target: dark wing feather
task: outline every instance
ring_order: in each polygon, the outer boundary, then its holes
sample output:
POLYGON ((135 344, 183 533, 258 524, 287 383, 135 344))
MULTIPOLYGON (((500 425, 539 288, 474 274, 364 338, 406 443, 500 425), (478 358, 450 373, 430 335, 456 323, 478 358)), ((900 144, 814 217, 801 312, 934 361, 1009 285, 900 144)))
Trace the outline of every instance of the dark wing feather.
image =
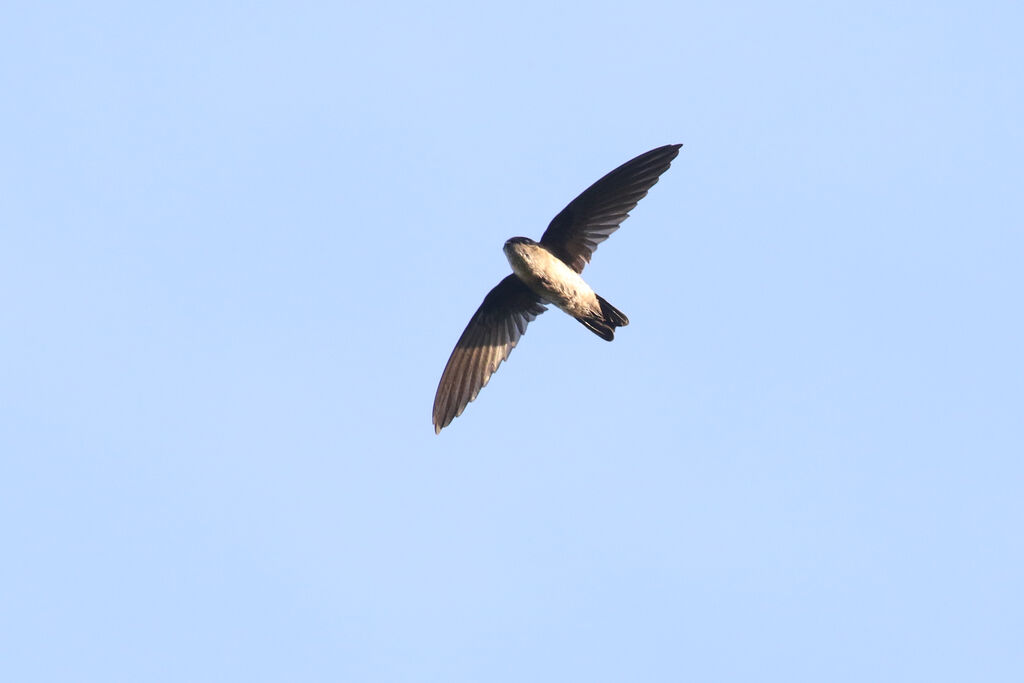
POLYGON ((504 279, 490 291, 468 324, 452 352, 439 383, 433 407, 433 424, 437 433, 463 412, 468 403, 473 401, 502 361, 506 359, 526 329, 527 323, 546 310, 539 297, 530 290, 514 273, 504 279))
POLYGON ((596 182, 565 207, 551 222, 541 238, 541 243, 577 272, 582 272, 598 245, 610 236, 628 216, 631 211, 670 166, 681 145, 676 144, 660 147, 642 154, 612 171, 596 182))

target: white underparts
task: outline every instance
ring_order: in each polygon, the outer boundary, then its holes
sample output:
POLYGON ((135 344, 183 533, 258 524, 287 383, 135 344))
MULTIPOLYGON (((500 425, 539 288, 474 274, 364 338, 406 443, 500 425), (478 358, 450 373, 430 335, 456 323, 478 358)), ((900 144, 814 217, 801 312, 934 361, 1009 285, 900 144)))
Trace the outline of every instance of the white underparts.
POLYGON ((539 244, 507 243, 504 250, 513 271, 530 289, 547 301, 574 317, 583 316, 601 311, 596 294, 581 276, 539 244))

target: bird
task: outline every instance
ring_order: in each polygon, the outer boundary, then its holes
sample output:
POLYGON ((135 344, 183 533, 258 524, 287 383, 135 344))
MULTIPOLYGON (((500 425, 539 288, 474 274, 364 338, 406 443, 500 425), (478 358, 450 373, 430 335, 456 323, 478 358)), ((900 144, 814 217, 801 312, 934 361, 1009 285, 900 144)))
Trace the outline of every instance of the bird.
POLYGON ((670 144, 650 150, 621 165, 594 183, 568 204, 550 223, 538 243, 527 237, 512 237, 505 242, 503 250, 513 272, 498 283, 486 296, 462 333, 444 369, 435 395, 432 418, 436 434, 449 425, 477 396, 526 331, 527 324, 553 305, 573 317, 602 339, 612 342, 615 329, 628 325, 628 317, 594 292, 581 275, 597 246, 614 233, 678 155, 681 144, 670 144))

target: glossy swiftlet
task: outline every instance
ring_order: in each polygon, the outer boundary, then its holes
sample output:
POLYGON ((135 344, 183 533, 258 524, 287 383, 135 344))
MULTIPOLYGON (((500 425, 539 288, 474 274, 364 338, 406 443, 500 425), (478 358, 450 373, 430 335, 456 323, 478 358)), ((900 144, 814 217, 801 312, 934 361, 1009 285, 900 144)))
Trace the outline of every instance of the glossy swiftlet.
POLYGON ((580 275, 598 245, 614 232, 670 165, 681 145, 675 144, 657 148, 632 159, 597 181, 570 203, 552 220, 539 242, 523 237, 513 237, 505 242, 504 251, 513 271, 488 293, 457 342, 440 379, 433 407, 433 422, 436 434, 452 422, 479 393, 525 332, 527 324, 546 310, 546 305, 551 304, 573 317, 602 339, 612 342, 615 329, 629 324, 626 316, 593 291, 580 275))

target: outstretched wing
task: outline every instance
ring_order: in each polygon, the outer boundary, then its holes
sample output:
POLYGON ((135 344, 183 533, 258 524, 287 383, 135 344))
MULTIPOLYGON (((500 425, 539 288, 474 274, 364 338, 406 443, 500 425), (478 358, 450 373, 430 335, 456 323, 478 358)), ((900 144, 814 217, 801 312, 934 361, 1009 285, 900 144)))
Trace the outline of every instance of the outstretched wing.
POLYGON ((578 273, 582 271, 599 244, 610 236, 628 216, 631 211, 670 166, 681 145, 675 144, 656 148, 629 161, 609 173, 592 185, 564 208, 551 222, 539 241, 578 273))
POLYGON ((437 434, 462 412, 468 403, 474 400, 501 362, 505 360, 525 332, 527 324, 546 310, 539 297, 528 288, 515 274, 508 276, 490 291, 468 324, 450 356, 439 383, 433 407, 433 424, 437 434))

